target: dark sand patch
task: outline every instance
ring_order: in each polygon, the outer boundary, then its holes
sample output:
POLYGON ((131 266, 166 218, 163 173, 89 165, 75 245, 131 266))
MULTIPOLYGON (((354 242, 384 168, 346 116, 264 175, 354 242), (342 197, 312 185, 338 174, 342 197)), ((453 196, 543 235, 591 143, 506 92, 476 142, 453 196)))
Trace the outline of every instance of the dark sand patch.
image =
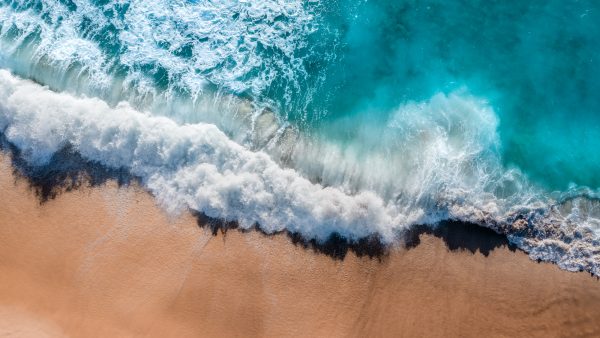
POLYGON ((568 273, 551 264, 538 264, 519 251, 512 251, 504 244, 493 245, 493 249, 460 245, 450 251, 454 245, 426 232, 418 235, 419 245, 411 249, 391 248, 383 259, 360 257, 350 250, 341 261, 292 244, 286 235, 265 236, 257 232, 214 232, 208 227, 198 227, 198 219, 189 213, 176 217, 165 215, 150 196, 135 184, 120 188, 114 180, 97 187, 83 186, 41 204, 27 182, 12 175, 11 160, 3 156, 0 180, 0 315, 7 314, 0 323, 10 322, 10 327, 0 327, 0 331, 31 328, 46 330, 49 336, 63 335, 82 337, 115 336, 185 337, 212 336, 325 336, 329 337, 366 336, 540 336, 600 336, 600 282, 584 273, 568 273))

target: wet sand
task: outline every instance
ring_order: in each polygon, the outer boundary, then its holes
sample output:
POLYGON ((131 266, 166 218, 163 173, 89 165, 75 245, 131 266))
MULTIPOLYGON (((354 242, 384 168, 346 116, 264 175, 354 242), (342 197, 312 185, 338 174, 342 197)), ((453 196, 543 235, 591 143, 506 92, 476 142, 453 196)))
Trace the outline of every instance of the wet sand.
POLYGON ((271 337, 312 336, 342 337, 385 336, 600 336, 600 282, 586 273, 572 273, 560 270, 556 265, 532 262, 523 252, 510 250, 505 246, 495 248, 487 255, 462 249, 450 250, 444 240, 429 234, 421 234, 419 244, 410 249, 397 247, 380 259, 358 257, 350 251, 342 261, 293 244, 287 235, 266 236, 257 232, 244 233, 234 230, 214 235, 189 213, 176 217, 167 215, 157 206, 150 195, 138 187, 118 188, 114 182, 95 188, 86 187, 64 193, 42 204, 24 179, 13 176, 9 158, 2 156, 0 168, 0 336, 31 337, 168 337, 267 336, 271 337))

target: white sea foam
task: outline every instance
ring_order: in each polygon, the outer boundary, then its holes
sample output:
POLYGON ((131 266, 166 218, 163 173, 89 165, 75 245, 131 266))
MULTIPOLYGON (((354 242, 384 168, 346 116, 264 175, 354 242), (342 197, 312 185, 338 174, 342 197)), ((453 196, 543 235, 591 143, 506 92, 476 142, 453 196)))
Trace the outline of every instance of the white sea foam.
MULTIPOLYGON (((294 53, 303 48, 305 35, 310 34, 312 14, 299 2, 263 1, 250 4, 225 1, 212 3, 169 2, 157 7, 155 1, 132 1, 122 18, 115 14, 111 17, 100 12, 107 10, 117 11, 120 2, 109 2, 104 7, 92 5, 86 1, 76 1, 77 10, 69 9, 65 3, 50 0, 39 2, 45 6, 38 12, 31 8, 19 11, 0 6, 3 46, 15 47, 0 52, 4 57, 0 64, 41 82, 56 90, 99 97, 114 107, 119 100, 127 101, 136 109, 171 117, 179 123, 205 122, 214 124, 236 142, 255 150, 262 149, 279 163, 294 169, 314 183, 335 187, 348 195, 371 190, 385 201, 395 200, 411 218, 426 220, 431 214, 446 213, 446 207, 435 207, 448 197, 452 200, 454 194, 482 196, 501 184, 513 184, 515 172, 505 172, 498 163, 496 126, 497 118, 487 103, 462 93, 436 95, 428 102, 411 102, 399 107, 385 124, 361 121, 362 127, 356 128, 356 121, 322 124, 322 131, 307 137, 285 121, 285 117, 263 109, 260 103, 245 101, 231 95, 180 97, 171 93, 184 86, 192 94, 202 88, 187 85, 208 80, 233 89, 236 70, 213 66, 224 62, 233 56, 245 58, 234 64, 252 64, 274 59, 257 54, 257 43, 270 44, 293 62, 285 69, 294 73, 303 73, 294 62, 294 53), (118 37, 109 40, 122 42, 118 63, 128 68, 124 79, 110 72, 114 62, 99 46, 103 29, 112 25, 117 27, 118 37), (161 90, 138 71, 142 65, 160 66, 169 71, 169 84, 161 90), (193 59, 183 59, 171 53, 189 42, 193 47, 193 59), (349 131, 356 134, 350 143, 329 138, 330 133, 344 134, 349 131), (24 42, 35 32, 42 36, 36 42, 24 42), (87 18, 94 21, 86 30, 80 29, 87 18), (252 33, 246 32, 247 20, 252 22, 252 33), (167 49, 160 47, 161 40, 172 45, 167 49), (197 80, 179 81, 190 76, 197 80), (232 81, 220 81, 221 76, 232 81)), ((273 77, 262 73, 284 69, 262 64, 256 79, 273 77)), ((246 86, 258 88, 252 77, 246 86)), ((251 68, 241 73, 252 73, 251 68)))
POLYGON ((9 69, 19 75, 49 86, 52 90, 99 98, 113 106, 125 100, 138 110, 169 117, 180 123, 211 122, 237 142, 255 148, 269 145, 274 137, 294 135, 281 115, 263 112, 266 103, 256 98, 277 79, 284 79, 288 86, 297 87, 299 78, 306 74, 301 55, 307 44, 306 39, 315 29, 314 13, 317 3, 274 0, 250 2, 244 1, 109 1, 102 5, 85 0, 68 2, 55 0, 14 0, 0 6, 0 67, 9 69), (230 93, 254 94, 254 100, 243 100, 230 93))
POLYGON ((377 233, 387 242, 392 241, 397 230, 415 224, 432 223, 442 219, 457 217, 466 220, 479 221, 491 213, 500 213, 502 207, 493 195, 485 192, 485 178, 476 168, 476 162, 489 144, 495 143, 495 117, 489 108, 480 109, 477 102, 455 95, 448 97, 439 94, 428 103, 411 103, 399 109, 390 125, 392 129, 388 138, 404 145, 404 149, 384 149, 399 167, 389 166, 381 153, 365 162, 347 155, 353 152, 332 144, 311 143, 301 138, 293 149, 295 165, 314 175, 324 172, 328 177, 321 178, 328 187, 310 182, 294 170, 281 168, 266 153, 250 151, 230 140, 213 125, 205 124, 179 125, 168 119, 138 112, 126 104, 111 108, 99 99, 76 98, 68 94, 52 92, 28 81, 18 79, 4 71, 2 75, 2 128, 10 141, 22 149, 28 161, 34 165, 45 164, 54 153, 69 143, 86 158, 114 168, 124 167, 141 178, 169 211, 190 208, 204 212, 212 217, 238 221, 245 228, 257 223, 267 232, 286 229, 323 240, 335 231, 353 240, 377 233), (400 139, 392 137, 399 120, 415 114, 419 116, 400 139), (472 110, 465 117, 473 121, 461 126, 455 108, 472 110), (483 131, 457 134, 453 129, 481 126, 486 121, 483 131), (324 159, 320 169, 313 169, 316 158, 324 159), (422 128, 424 123, 438 124, 438 128, 422 128), (397 151, 399 156, 391 155, 389 151, 397 151), (334 164, 339 161, 339 172, 334 164))
POLYGON ((69 143, 84 157, 111 167, 126 168, 133 174, 142 178, 144 183, 167 209, 173 211, 189 208, 204 212, 212 217, 238 221, 242 227, 247 228, 259 223, 262 229, 268 232, 284 230, 297 231, 309 237, 325 239, 334 231, 354 239, 377 233, 387 240, 394 238, 392 225, 403 226, 406 222, 400 214, 373 193, 367 191, 351 197, 334 188, 326 188, 311 183, 291 170, 282 169, 264 153, 250 151, 231 141, 212 124, 178 125, 167 118, 155 117, 136 111, 124 103, 113 109, 98 99, 83 99, 52 92, 31 82, 17 79, 3 70, 0 74, 0 126, 8 139, 22 150, 26 159, 33 165, 46 164, 52 154, 69 143))
POLYGON ((5 5, 0 5, 0 35, 4 47, 0 54, 11 59, 10 67, 23 75, 57 87, 96 95, 103 92, 103 98, 122 100, 129 93, 138 98, 151 98, 174 95, 181 91, 195 98, 210 83, 233 92, 249 92, 259 95, 277 79, 285 79, 290 87, 297 86, 298 78, 304 75, 301 52, 306 46, 306 37, 315 31, 314 8, 319 7, 316 3, 308 6, 302 1, 217 1, 153 0, 109 1, 102 5, 83 0, 68 2, 56 0, 33 1, 25 0, 14 0, 5 5), (85 88, 77 81, 59 85, 55 76, 61 77, 76 68, 77 75, 86 79, 85 88), (115 88, 115 80, 120 76, 121 88, 115 88), (157 91, 156 80, 166 87, 157 91), (115 69, 126 70, 124 74, 115 75, 115 69))
MULTIPOLYGON (((248 228, 256 224, 268 233, 285 230, 301 233, 304 237, 325 240, 333 231, 353 240, 376 234, 386 243, 393 242, 400 231, 413 224, 434 224, 444 218, 472 222, 506 233, 512 241, 528 251, 533 257, 556 262, 563 268, 599 273, 598 212, 599 206, 593 191, 573 192, 557 201, 544 197, 523 182, 516 172, 501 169, 496 153, 495 114, 486 104, 465 94, 437 95, 427 102, 409 103, 399 108, 388 124, 390 129, 380 140, 388 149, 365 164, 352 156, 361 150, 351 150, 315 139, 308 143, 302 139, 293 149, 295 164, 304 170, 284 169, 262 151, 252 151, 234 142, 213 125, 201 123, 180 125, 169 119, 137 111, 125 103, 112 107, 99 99, 77 97, 64 93, 56 93, 30 81, 19 79, 3 69, 0 73, 0 128, 9 141, 22 150, 24 158, 32 165, 44 165, 53 154, 68 144, 85 158, 113 168, 124 168, 142 179, 143 183, 167 210, 175 212, 188 208, 203 212, 212 217, 238 221, 241 227, 248 228), (303 171, 323 174, 329 186, 314 183, 300 175, 303 171), (301 162, 315 156, 325 159, 324 165, 301 162), (342 160, 341 171, 332 170, 333 163, 342 160), (357 175, 361 180, 344 179, 344 175, 357 175), (298 155, 302 150, 308 151, 305 156, 298 155)), ((367 147, 372 138, 358 142, 367 147)))

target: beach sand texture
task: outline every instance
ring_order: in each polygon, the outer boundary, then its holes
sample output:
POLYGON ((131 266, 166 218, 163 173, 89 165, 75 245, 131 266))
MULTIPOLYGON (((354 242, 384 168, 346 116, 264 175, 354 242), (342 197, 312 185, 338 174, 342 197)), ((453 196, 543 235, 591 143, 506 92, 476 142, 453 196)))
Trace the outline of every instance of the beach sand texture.
POLYGON ((0 173, 0 336, 19 337, 249 337, 257 336, 278 337, 453 336, 457 337, 494 336, 600 336, 600 281, 586 273, 569 273, 551 264, 540 264, 530 260, 525 253, 500 246, 486 256, 464 250, 449 250, 442 239, 426 234, 414 249, 395 248, 381 258, 358 257, 350 251, 343 261, 293 244, 287 235, 267 236, 257 232, 230 231, 213 235, 210 229, 202 228, 190 213, 170 217, 158 207, 151 196, 139 187, 119 188, 114 182, 95 188, 85 187, 61 194, 56 198, 42 204, 23 178, 14 176, 8 156, 2 156, 0 173))

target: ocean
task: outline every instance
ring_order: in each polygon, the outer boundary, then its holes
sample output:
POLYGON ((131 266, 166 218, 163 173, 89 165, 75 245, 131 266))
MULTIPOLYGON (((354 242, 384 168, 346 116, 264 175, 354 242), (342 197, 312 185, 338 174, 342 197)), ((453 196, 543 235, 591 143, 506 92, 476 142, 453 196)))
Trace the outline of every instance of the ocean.
POLYGON ((557 263, 562 269, 600 273, 600 3, 593 1, 493 1, 425 0, 421 1, 295 0, 2 0, 0 4, 0 131, 30 166, 46 166, 57 152, 68 147, 90 162, 125 171, 138 178, 164 208, 173 214, 190 209, 221 220, 237 222, 242 229, 257 226, 266 233, 286 231, 323 242, 334 235, 353 241, 374 237, 385 244, 396 244, 406 230, 418 225, 434 226, 446 220, 470 223, 496 230, 535 259, 557 263))

